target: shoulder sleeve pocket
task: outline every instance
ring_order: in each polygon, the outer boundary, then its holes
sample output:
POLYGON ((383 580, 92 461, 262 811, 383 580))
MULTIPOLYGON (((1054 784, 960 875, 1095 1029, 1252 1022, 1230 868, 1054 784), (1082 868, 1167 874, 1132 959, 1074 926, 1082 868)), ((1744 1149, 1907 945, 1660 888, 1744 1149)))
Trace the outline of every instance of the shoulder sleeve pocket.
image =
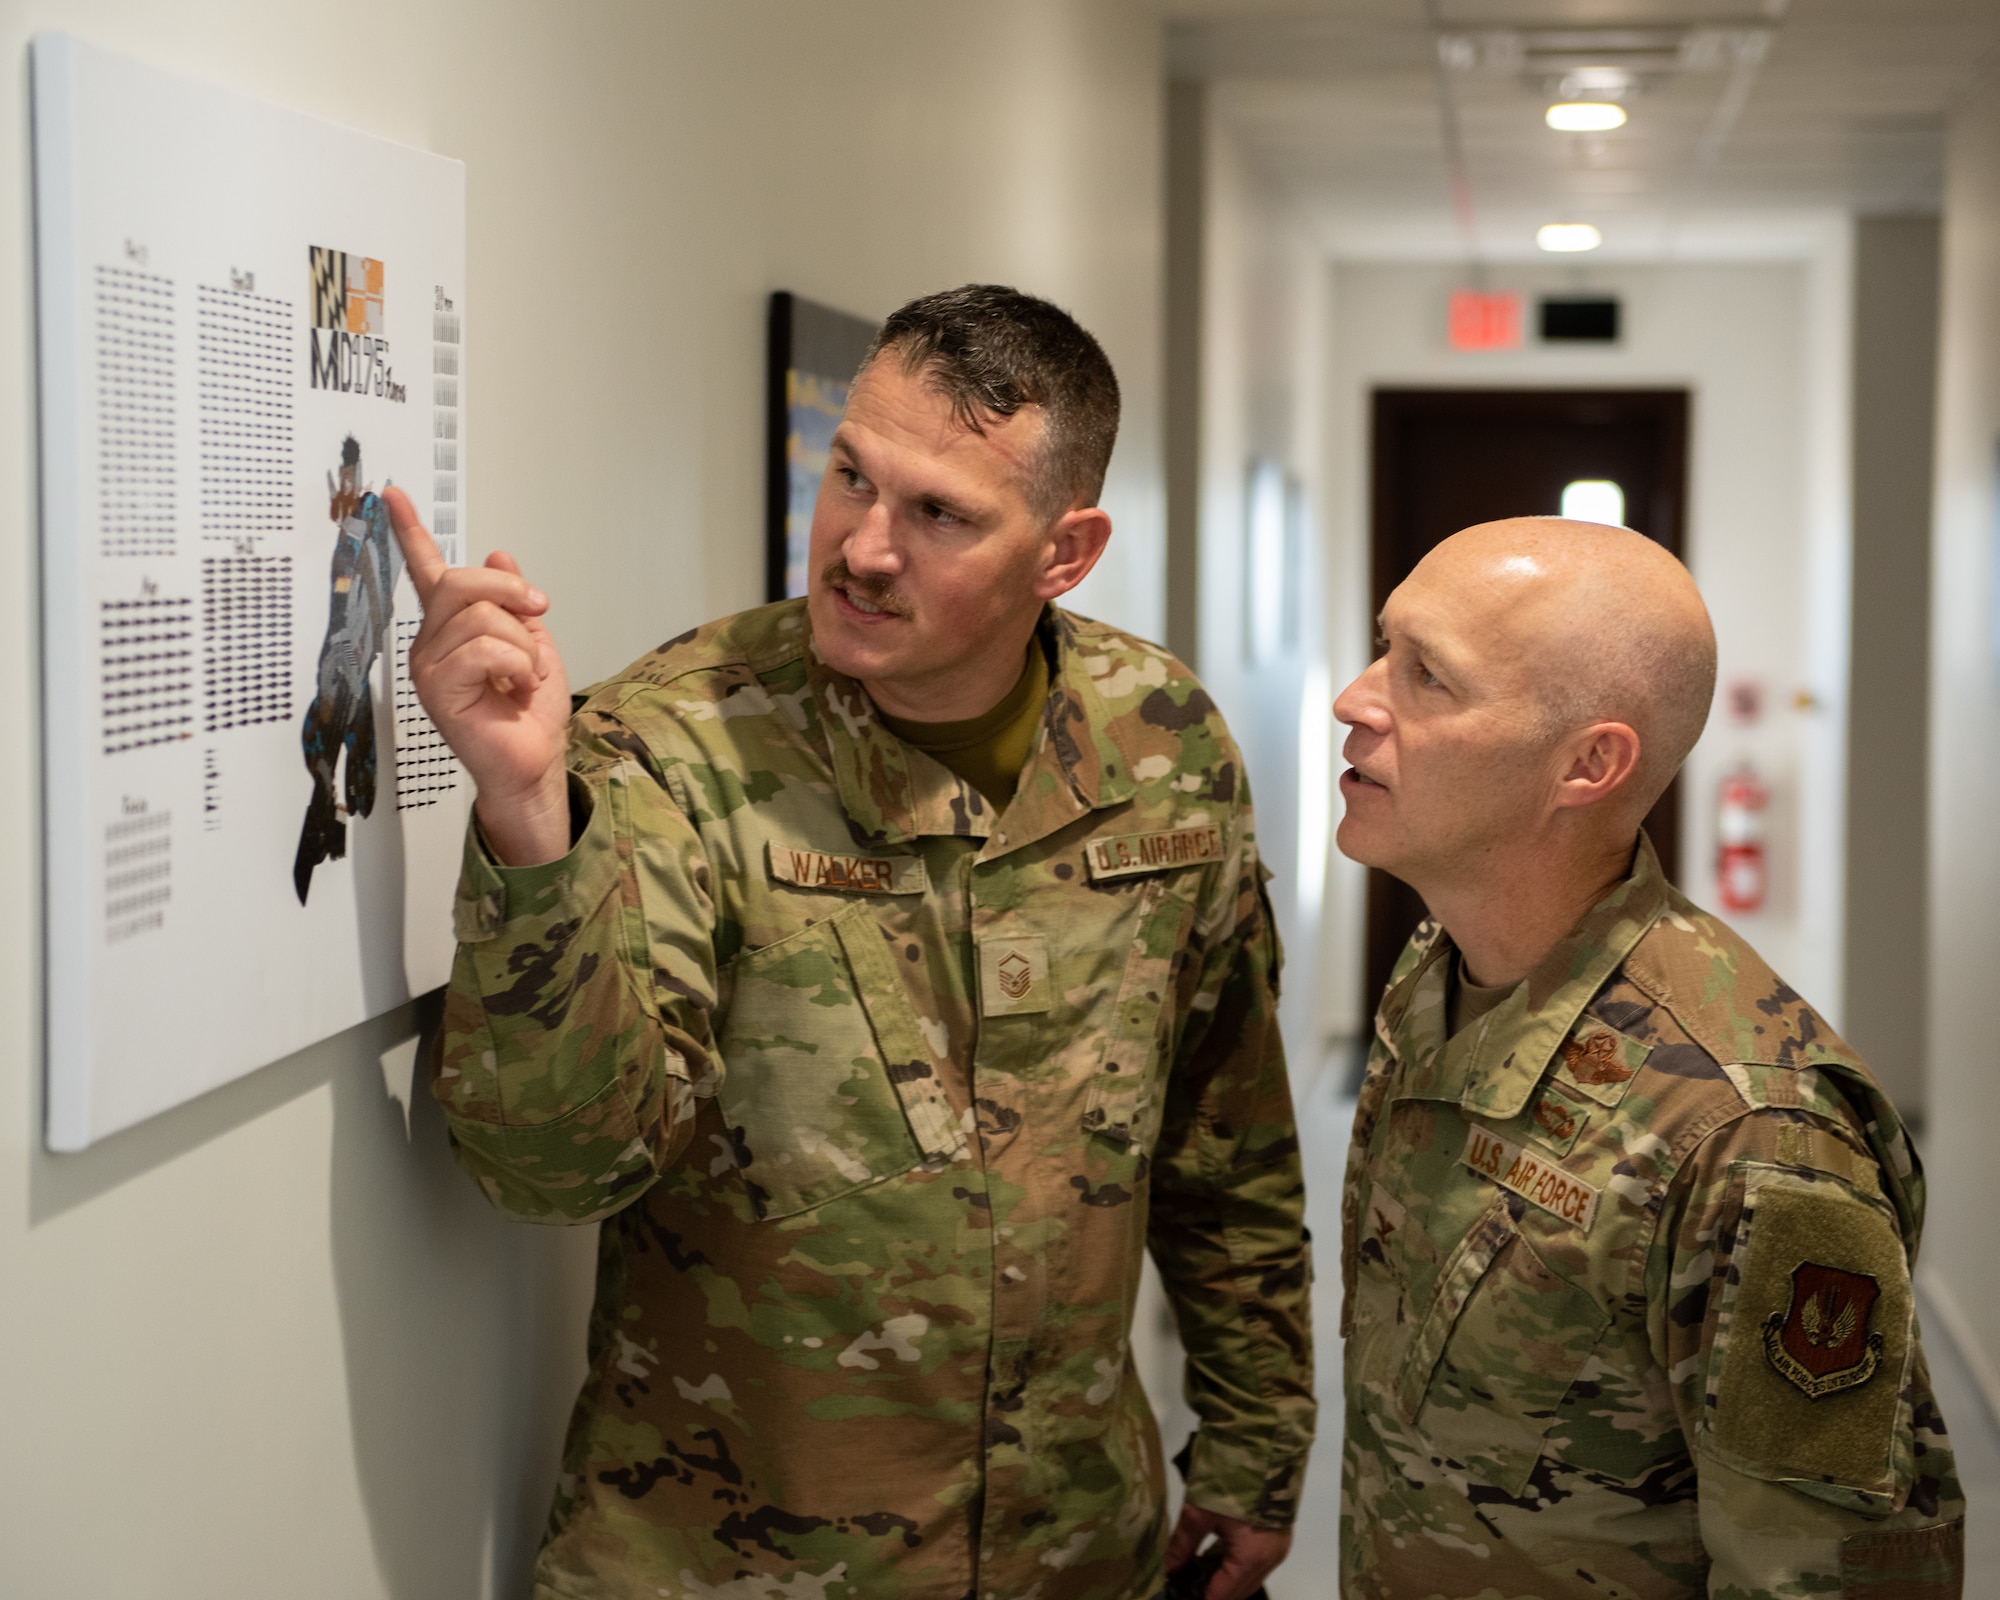
POLYGON ((1914 1474, 1910 1419, 1904 1393, 1913 1352, 1913 1298, 1902 1240, 1888 1208, 1832 1175, 1746 1164, 1744 1201, 1706 1373, 1699 1442, 1704 1451, 1745 1475, 1781 1483, 1839 1506, 1879 1516, 1898 1508, 1914 1474))

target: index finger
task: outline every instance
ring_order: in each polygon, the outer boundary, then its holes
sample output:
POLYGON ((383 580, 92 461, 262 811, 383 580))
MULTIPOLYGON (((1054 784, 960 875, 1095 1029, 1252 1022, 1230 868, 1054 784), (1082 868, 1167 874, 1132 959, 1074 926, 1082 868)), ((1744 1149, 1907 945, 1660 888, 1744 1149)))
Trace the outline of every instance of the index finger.
POLYGON ((382 496, 420 604, 428 605, 431 594, 449 565, 431 534, 423 525, 409 496, 399 487, 391 485, 384 489, 382 496))

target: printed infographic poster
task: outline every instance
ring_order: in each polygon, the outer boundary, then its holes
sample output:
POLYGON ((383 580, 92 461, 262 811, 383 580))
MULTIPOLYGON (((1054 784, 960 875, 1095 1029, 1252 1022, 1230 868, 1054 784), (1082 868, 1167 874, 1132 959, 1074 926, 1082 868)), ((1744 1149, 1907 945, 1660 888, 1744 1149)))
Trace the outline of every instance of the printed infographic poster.
POLYGON ((405 655, 421 618, 380 495, 392 483, 409 492, 453 562, 464 561, 464 169, 455 162, 160 72, 58 34, 33 44, 41 426, 48 1086, 48 1146, 71 1151, 382 1012, 446 980, 453 946, 450 915, 470 785, 415 700, 405 655))

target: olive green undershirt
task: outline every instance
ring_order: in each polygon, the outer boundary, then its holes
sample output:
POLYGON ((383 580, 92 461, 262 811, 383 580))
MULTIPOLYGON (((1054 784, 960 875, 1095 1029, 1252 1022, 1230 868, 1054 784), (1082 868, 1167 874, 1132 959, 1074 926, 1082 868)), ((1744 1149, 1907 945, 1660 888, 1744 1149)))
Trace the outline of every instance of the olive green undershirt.
POLYGON ((878 714, 884 726, 898 738, 931 756, 972 786, 998 811, 1004 810, 1013 795, 1032 747, 1050 687, 1049 667, 1039 640, 1030 643, 1024 670, 1014 687, 990 710, 977 718, 954 722, 924 722, 878 714))
POLYGON ((1462 962, 1454 956, 1448 1020, 1450 1032, 1454 1036, 1495 1009, 1511 994, 1518 984, 1489 987, 1474 985, 1466 979, 1462 962))

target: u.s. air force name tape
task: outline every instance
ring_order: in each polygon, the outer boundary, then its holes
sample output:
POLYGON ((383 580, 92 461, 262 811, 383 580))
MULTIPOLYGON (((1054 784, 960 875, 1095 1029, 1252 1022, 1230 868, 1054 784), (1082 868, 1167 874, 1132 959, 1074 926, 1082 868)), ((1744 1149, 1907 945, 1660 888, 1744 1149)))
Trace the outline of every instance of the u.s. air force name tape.
POLYGON ((1601 1192, 1522 1146, 1476 1125, 1469 1129, 1461 1159, 1468 1167, 1551 1214, 1587 1232, 1591 1226, 1601 1192))
POLYGON ((1090 840, 1085 851, 1088 870, 1092 880, 1101 881, 1219 860, 1223 854, 1220 828, 1210 825, 1090 840))
POLYGON ((867 894, 910 895, 925 893, 927 878, 923 861, 915 856, 866 857, 834 854, 785 845, 773 840, 767 844, 771 878, 805 888, 867 894))

